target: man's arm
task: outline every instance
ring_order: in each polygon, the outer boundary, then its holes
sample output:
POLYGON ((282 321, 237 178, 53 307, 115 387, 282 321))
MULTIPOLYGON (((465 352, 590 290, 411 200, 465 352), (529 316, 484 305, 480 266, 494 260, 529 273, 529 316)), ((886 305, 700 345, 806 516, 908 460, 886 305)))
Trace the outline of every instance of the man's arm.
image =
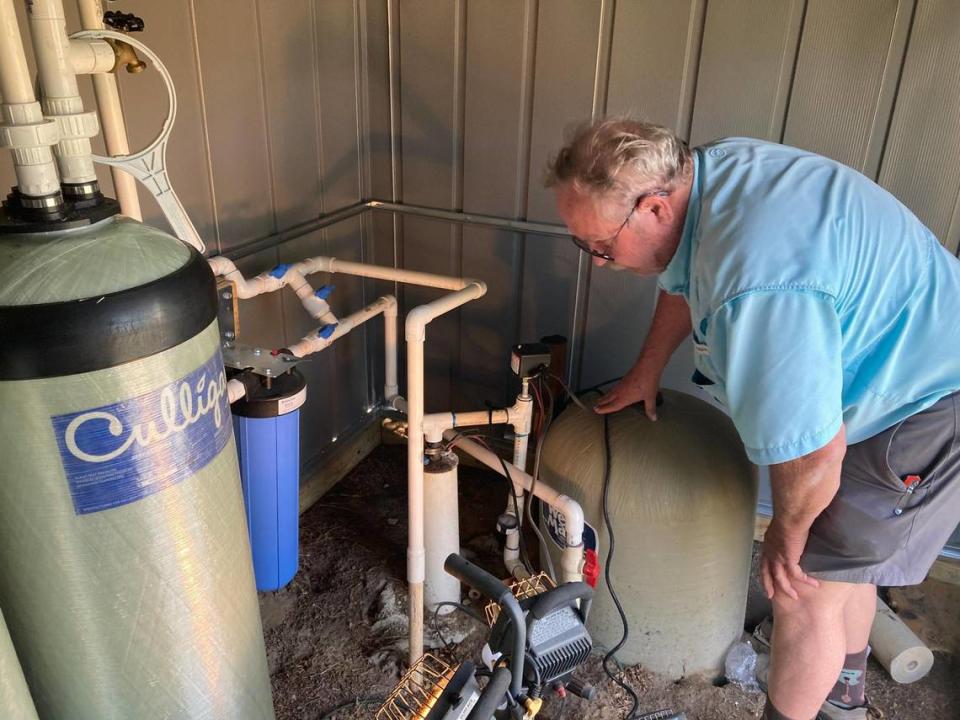
POLYGON ((822 448, 793 460, 770 466, 770 478, 773 497, 774 516, 764 538, 761 565, 761 578, 768 597, 772 599, 775 593, 781 592, 794 599, 798 597, 795 584, 804 583, 816 587, 818 582, 804 573, 799 564, 812 523, 831 501, 839 488, 841 467, 846 449, 845 429, 841 426, 840 431, 822 448))
POLYGON ((656 420, 656 407, 655 400, 663 370, 675 350, 691 332, 691 321, 689 307, 683 295, 671 295, 661 289, 651 327, 638 360, 618 384, 602 397, 595 407, 595 411, 602 414, 615 412, 629 405, 642 401, 647 415, 651 420, 656 420))

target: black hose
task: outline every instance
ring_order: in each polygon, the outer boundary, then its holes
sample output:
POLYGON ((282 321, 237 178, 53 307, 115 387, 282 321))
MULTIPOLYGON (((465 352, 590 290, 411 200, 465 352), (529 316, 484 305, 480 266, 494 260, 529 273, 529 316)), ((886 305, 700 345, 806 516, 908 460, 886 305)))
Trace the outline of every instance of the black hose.
POLYGON ((511 683, 511 673, 506 667, 500 667, 493 671, 492 677, 481 693, 480 698, 466 720, 491 720, 496 710, 506 700, 506 694, 511 683))
POLYGON ((478 611, 459 602, 449 601, 442 601, 437 604, 433 611, 432 624, 435 632, 446 650, 452 654, 453 643, 447 641, 443 635, 440 627, 439 618, 439 612, 444 607, 452 607, 459 610, 478 622, 486 626, 486 618, 480 615, 478 611))
POLYGON ((627 693, 631 699, 632 705, 624 720, 632 720, 636 715, 639 705, 639 698, 635 690, 627 683, 612 672, 609 667, 609 662, 626 643, 629 637, 629 626, 625 612, 612 583, 611 576, 612 561, 615 548, 615 535, 609 511, 608 500, 611 469, 611 451, 609 433, 609 415, 603 415, 603 428, 605 461, 602 494, 602 504, 603 514, 609 537, 609 547, 604 565, 605 581, 612 600, 620 617, 623 628, 623 633, 620 641, 603 657, 602 666, 607 676, 627 693))

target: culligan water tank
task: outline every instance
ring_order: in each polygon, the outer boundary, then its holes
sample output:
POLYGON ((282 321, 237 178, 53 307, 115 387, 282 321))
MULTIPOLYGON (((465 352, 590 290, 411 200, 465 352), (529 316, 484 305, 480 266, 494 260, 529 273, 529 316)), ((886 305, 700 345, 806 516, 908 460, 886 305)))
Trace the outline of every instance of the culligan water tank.
POLYGON ((40 716, 45 720, 260 719, 274 716, 216 319, 216 283, 204 258, 171 236, 128 219, 113 217, 85 226, 45 232, 0 234, 0 541, 0 601, 40 716))
MULTIPOLYGON (((616 542, 611 576, 629 621, 629 640, 617 655, 624 664, 638 664, 675 678, 695 673, 720 673, 726 652, 742 632, 751 557, 757 485, 755 468, 748 460, 732 422, 718 409, 688 394, 665 390, 656 423, 632 407, 610 417, 609 509, 616 542)), ((588 526, 584 544, 599 544, 600 577, 588 625, 596 645, 611 648, 621 639, 622 626, 602 574, 610 539, 603 520, 602 499, 605 460, 603 417, 572 405, 551 425, 541 459, 541 480, 581 503, 588 526)), ((559 548, 565 540, 561 518, 545 507, 541 521, 555 565, 559 567, 559 548)), ((591 406, 597 396, 586 396, 585 401, 591 406)))
POLYGON ((2 613, 0 613, 0 708, 3 712, 4 720, 39 720, 17 656, 5 624, 2 613))

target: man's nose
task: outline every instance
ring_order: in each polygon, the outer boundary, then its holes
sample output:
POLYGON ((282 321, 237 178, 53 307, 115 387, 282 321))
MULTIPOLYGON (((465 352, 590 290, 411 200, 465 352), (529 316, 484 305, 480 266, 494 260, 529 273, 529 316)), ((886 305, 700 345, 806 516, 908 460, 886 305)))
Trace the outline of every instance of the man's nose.
POLYGON ((602 267, 607 264, 608 261, 606 259, 594 256, 593 259, 593 263, 598 267, 602 267))

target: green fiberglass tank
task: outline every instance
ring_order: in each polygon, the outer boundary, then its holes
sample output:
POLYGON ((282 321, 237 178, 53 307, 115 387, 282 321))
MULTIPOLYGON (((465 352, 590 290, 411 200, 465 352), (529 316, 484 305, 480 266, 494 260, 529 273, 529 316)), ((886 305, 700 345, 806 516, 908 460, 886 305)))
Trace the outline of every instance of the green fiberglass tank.
POLYGON ((271 719, 273 710, 216 319, 216 281, 203 257, 170 235, 128 219, 113 217, 81 227, 42 232, 0 234, 0 543, 0 601, 39 715, 46 720, 271 719))
POLYGON ((0 613, 0 707, 6 720, 39 720, 17 656, 5 624, 2 613, 0 613))

